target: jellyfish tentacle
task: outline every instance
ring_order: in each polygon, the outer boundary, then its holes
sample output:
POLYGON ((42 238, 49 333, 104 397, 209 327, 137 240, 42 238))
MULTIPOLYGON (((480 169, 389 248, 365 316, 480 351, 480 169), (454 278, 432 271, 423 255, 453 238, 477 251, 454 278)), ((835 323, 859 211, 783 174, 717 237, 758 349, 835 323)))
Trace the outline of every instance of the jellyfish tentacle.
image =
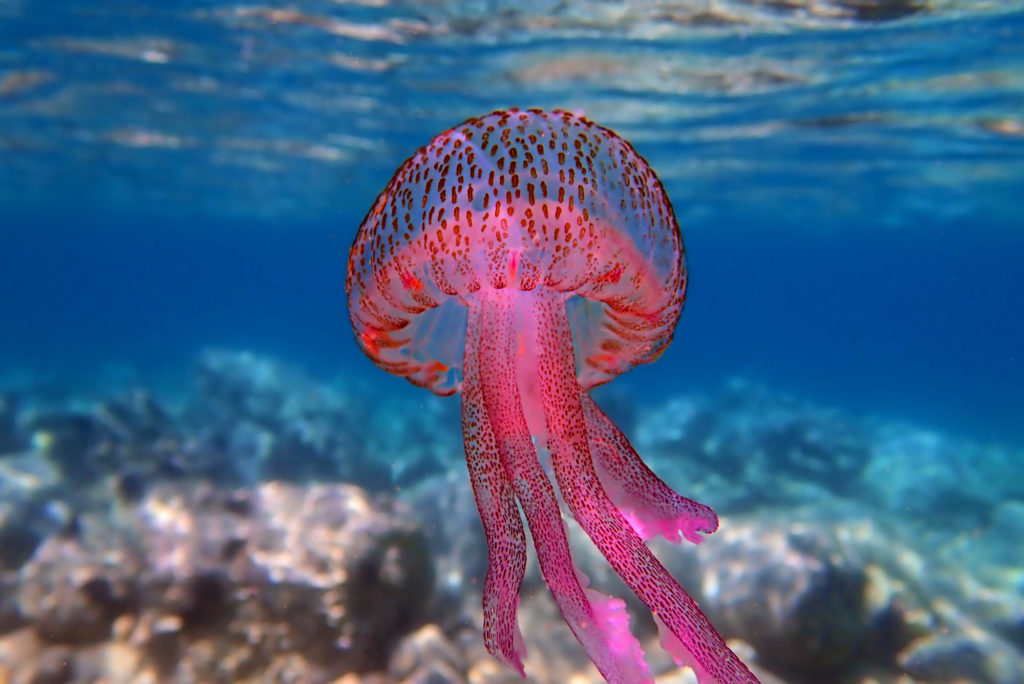
POLYGON ((464 444, 468 468, 478 510, 484 527, 488 553, 488 566, 483 589, 483 639, 488 652, 515 669, 525 678, 522 660, 525 655, 525 648, 517 620, 519 593, 525 573, 527 558, 527 549, 524 529, 507 470, 502 463, 483 397, 478 352, 481 335, 479 307, 470 309, 467 324, 467 339, 464 360, 462 411, 464 444))
POLYGON ((677 544, 681 542, 681 536, 698 545, 704 540, 700 533, 710 534, 718 529, 718 517, 710 507, 682 496, 673 490, 647 466, 625 436, 589 395, 581 391, 581 401, 586 421, 590 450, 600 481, 618 509, 624 513, 632 526, 644 540, 660 535, 677 544))
POLYGON ((729 648, 696 603, 653 555, 627 520, 615 507, 601 483, 592 460, 581 395, 575 372, 571 332, 563 302, 549 297, 538 296, 535 300, 539 374, 542 379, 541 392, 545 414, 548 418, 549 443, 556 480, 563 497, 577 521, 623 580, 665 625, 672 637, 662 638, 675 658, 696 664, 694 670, 702 684, 756 684, 758 680, 729 648))
POLYGON ((518 385, 519 341, 515 332, 516 306, 530 306, 515 300, 529 301, 532 293, 524 293, 509 288, 490 291, 482 297, 482 332, 479 349, 480 377, 484 400, 499 452, 527 521, 543 575, 568 625, 605 679, 612 684, 642 684, 652 682, 639 643, 629 633, 623 604, 586 588, 572 561, 567 535, 554 488, 538 459, 524 411, 518 385))

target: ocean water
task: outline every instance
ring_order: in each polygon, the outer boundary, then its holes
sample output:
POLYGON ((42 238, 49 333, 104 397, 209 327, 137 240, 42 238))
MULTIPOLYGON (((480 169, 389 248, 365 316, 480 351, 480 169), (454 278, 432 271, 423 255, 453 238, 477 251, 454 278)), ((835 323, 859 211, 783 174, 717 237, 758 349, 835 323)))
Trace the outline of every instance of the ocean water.
MULTIPOLYGON (((700 549, 708 568, 743 567, 732 580, 786 595, 789 575, 852 552, 862 578, 884 566, 894 608, 881 619, 939 644, 902 643, 869 619, 852 626, 863 649, 793 664, 769 641, 756 660, 794 684, 824 681, 847 665, 852 682, 878 668, 892 681, 1018 682, 1024 667, 1024 585, 1016 539, 1024 525, 1024 132, 1024 0, 297 0, 287 3, 0 0, 0 679, 33 665, 17 636, 32 617, 29 562, 44 564, 80 515, 117 517, 106 504, 112 486, 141 507, 132 524, 179 506, 142 495, 170 471, 220 474, 224 455, 240 460, 227 484, 254 487, 282 472, 308 494, 310 478, 390 490, 450 534, 431 534, 439 575, 477 607, 480 583, 459 554, 483 563, 475 513, 457 518, 436 478, 419 494, 414 486, 448 468, 467 501, 456 398, 440 399, 374 367, 354 342, 346 308, 345 275, 349 248, 363 217, 399 165, 439 132, 495 109, 536 107, 579 112, 628 139, 659 175, 675 208, 687 249, 690 290, 674 341, 659 360, 615 379, 597 394, 643 454, 683 492, 714 504, 723 517, 722 531, 700 549), (153 418, 144 400, 111 400, 143 387, 174 415, 173 440, 130 411, 153 418), (78 492, 81 463, 98 458, 94 480, 78 492), (205 373, 220 376, 228 390, 197 388, 205 373), (323 459, 300 468, 288 448, 323 459), (311 386, 273 369, 302 368, 311 386), (132 427, 113 436, 81 425, 132 427), (263 472, 244 458, 272 453, 263 472), (201 410, 174 412, 198 394, 201 410), (198 457, 164 460, 167 448, 198 457), (253 392, 234 397, 231 382, 253 392)), ((724 590, 709 600, 722 633, 757 642, 761 622, 745 634, 724 590)), ((844 613, 825 600, 826 617, 845 628, 844 613)))
POLYGON ((509 106, 570 108, 629 138, 659 173, 676 208, 688 250, 691 290, 675 342, 658 364, 615 381, 621 388, 653 397, 718 386, 736 375, 859 412, 899 417, 993 441, 1024 444, 1024 233, 1021 229, 1024 164, 1024 16, 1020 2, 303 2, 284 9, 222 2, 5 2, 0 5, 0 371, 9 383, 89 381, 108 377, 174 384, 204 346, 246 348, 288 358, 320 373, 378 374, 356 351, 346 319, 343 280, 348 246, 367 208, 399 163, 437 133, 470 116, 509 106))
POLYGON ((898 416, 992 440, 1024 442, 1024 285, 1021 199, 1024 188, 1024 15, 1018 2, 861 3, 603 2, 306 2, 284 9, 214 2, 69 2, 56 4, 0 2, 0 311, 0 372, 14 380, 84 378, 104 373, 171 382, 206 345, 243 346, 300 360, 315 370, 373 375, 349 339, 342 285, 347 249, 359 221, 396 166, 436 133, 468 117, 512 105, 578 110, 631 140, 663 179, 678 212, 689 254, 691 291, 675 344, 657 366, 616 381, 648 395, 714 387, 736 374, 866 413, 898 416))

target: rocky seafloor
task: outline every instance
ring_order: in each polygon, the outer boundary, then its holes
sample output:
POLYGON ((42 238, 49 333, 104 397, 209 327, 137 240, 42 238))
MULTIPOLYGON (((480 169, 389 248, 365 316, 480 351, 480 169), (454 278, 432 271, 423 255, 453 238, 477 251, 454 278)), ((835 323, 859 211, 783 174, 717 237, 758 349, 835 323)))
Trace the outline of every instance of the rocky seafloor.
MULTIPOLYGON (((43 684, 66 682, 344 682, 440 684, 518 682, 518 676, 487 656, 481 638, 480 592, 487 554, 462 459, 457 401, 430 398, 407 408, 346 383, 319 383, 282 363, 245 353, 210 351, 198 358, 190 393, 174 400, 137 389, 99 398, 23 389, 0 394, 0 682, 43 684)), ((655 544, 655 551, 764 682, 911 683, 968 682, 1011 684, 1024 681, 1024 484, 1021 451, 985 445, 904 423, 850 415, 736 381, 712 396, 680 396, 644 413, 612 393, 600 399, 654 469, 685 495, 713 505, 722 517, 720 530, 699 547, 655 544)), ((601 681, 561 620, 535 566, 530 565, 520 611, 530 680, 539 684, 601 681)), ((694 681, 659 651, 654 623, 575 528, 577 560, 596 585, 626 598, 660 684, 694 681)))

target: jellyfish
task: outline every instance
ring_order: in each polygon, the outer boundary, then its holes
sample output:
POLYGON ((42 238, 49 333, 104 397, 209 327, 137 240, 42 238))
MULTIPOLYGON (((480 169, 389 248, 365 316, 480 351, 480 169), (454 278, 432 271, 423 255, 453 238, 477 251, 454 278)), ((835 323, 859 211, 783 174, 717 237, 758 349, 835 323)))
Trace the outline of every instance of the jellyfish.
POLYGON ((652 610, 664 647, 679 664, 692 667, 700 683, 743 684, 758 680, 729 648, 696 603, 649 550, 645 541, 655 536, 698 543, 719 524, 711 508, 678 495, 646 466, 625 436, 589 396, 589 390, 640 364, 654 361, 669 345, 684 302, 687 282, 683 243, 674 212, 658 177, 631 145, 613 132, 569 111, 510 110, 473 118, 441 134, 406 160, 372 205, 351 247, 346 285, 351 323, 360 348, 380 367, 440 395, 461 393, 464 448, 471 483, 487 541, 488 565, 483 588, 483 636, 488 652, 525 676, 523 640, 517 622, 519 594, 526 568, 528 528, 543 576, 567 624, 603 677, 613 684, 653 682, 639 641, 630 633, 624 601, 598 593, 572 561, 562 503, 626 584, 652 610))

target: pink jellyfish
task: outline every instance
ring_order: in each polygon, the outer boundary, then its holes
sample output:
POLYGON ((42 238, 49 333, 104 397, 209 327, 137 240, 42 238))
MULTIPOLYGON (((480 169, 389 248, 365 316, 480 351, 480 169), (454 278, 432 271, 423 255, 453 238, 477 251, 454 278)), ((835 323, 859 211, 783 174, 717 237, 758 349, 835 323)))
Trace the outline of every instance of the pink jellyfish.
POLYGON ((489 652, 524 675, 522 638, 515 618, 528 555, 521 510, 536 548, 541 571, 569 627, 607 681, 617 684, 653 682, 637 639, 630 633, 624 601, 597 593, 573 564, 558 497, 541 459, 549 459, 559 493, 574 517, 622 579, 654 613, 663 645, 678 662, 693 667, 701 684, 752 684, 758 681, 729 648, 694 601, 651 553, 643 540, 659 535, 698 543, 719 526, 716 514, 708 507, 680 496, 648 469, 622 433, 587 394, 589 389, 660 355, 670 341, 685 298, 686 280, 683 244, 673 210, 657 176, 628 143, 609 130, 568 112, 512 109, 469 120, 441 134, 403 163, 369 211, 351 248, 347 284, 351 320, 359 345, 378 366, 442 396, 462 392, 463 437, 469 472, 487 540, 489 565, 484 585, 484 641, 489 652))

